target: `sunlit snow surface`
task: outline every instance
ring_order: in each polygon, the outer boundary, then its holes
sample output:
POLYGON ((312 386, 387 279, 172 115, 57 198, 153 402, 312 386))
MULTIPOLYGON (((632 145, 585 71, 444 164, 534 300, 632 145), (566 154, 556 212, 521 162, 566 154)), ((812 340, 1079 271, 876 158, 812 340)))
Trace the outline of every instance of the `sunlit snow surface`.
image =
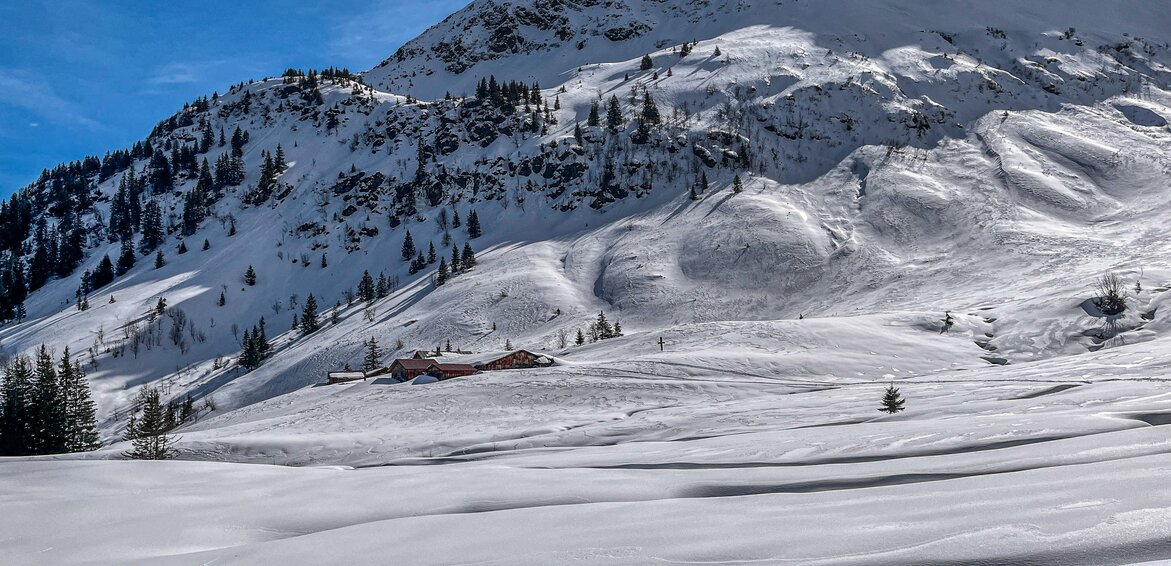
MULTIPOLYGON (((456 78, 426 55, 379 67, 366 77, 380 89, 366 107, 346 88, 323 86, 326 103, 345 110, 335 133, 275 109, 279 78, 245 87, 272 112, 214 118, 216 127, 249 129, 247 185, 254 184, 261 153, 282 143, 292 165, 281 179, 298 189, 282 202, 243 208, 243 188, 230 190, 214 213, 238 219, 237 235, 211 219, 157 270, 148 257, 76 311, 70 303, 81 272, 51 282, 28 299, 29 320, 0 329, 5 354, 28 353, 43 342, 81 355, 93 385, 104 441, 115 442, 140 386, 158 384, 168 397, 213 396, 220 409, 179 430, 179 462, 118 462, 124 443, 82 456, 0 460, 0 564, 890 564, 1126 564, 1171 559, 1171 191, 1169 12, 1154 1, 1118 7, 1086 0, 1064 3, 955 2, 938 10, 905 0, 784 4, 647 2, 620 14, 582 2, 570 23, 603 29, 624 16, 662 24, 654 33, 613 45, 594 35, 588 49, 567 48, 486 62, 456 78), (686 105, 692 115, 670 127, 706 144, 743 102, 745 125, 765 171, 744 172, 745 191, 731 194, 731 167, 712 168, 710 192, 689 200, 691 154, 623 147, 624 159, 663 162, 648 195, 560 213, 567 198, 535 192, 521 205, 513 188, 500 200, 474 202, 486 234, 474 242, 480 264, 437 289, 426 272, 409 277, 399 254, 405 228, 423 245, 441 238, 433 207, 398 228, 388 227, 389 196, 342 220, 344 200, 329 189, 350 168, 403 179, 415 174, 415 140, 404 132, 381 147, 348 146, 352 136, 396 126, 433 128, 436 117, 398 95, 439 96, 493 72, 503 79, 537 80, 563 106, 549 135, 460 146, 443 164, 532 155, 555 140, 565 144, 599 94, 627 99, 634 84, 647 85, 665 115, 686 105), (427 385, 393 384, 384 379, 318 388, 327 371, 362 365, 363 342, 373 336, 394 356, 446 343, 482 353, 512 344, 556 357, 554 368, 484 374, 427 385), (400 278, 403 288, 370 306, 341 304, 338 321, 307 337, 291 331, 292 294, 330 309, 366 270, 400 278), (193 326, 183 351, 166 343, 137 353, 122 347, 128 326, 161 298, 188 313, 193 326), (1141 286, 1111 328, 1087 306, 1093 279, 1108 269, 1141 286), (276 354, 249 374, 224 363, 240 354, 238 335, 265 315, 276 354), (602 310, 623 323, 626 337, 582 346, 560 346, 602 310), (892 416, 877 411, 884 388, 899 386, 908 410, 892 416), (924 138, 900 122, 913 111, 937 120, 924 138), (638 63, 647 52, 673 75, 651 79, 638 63), (380 228, 347 254, 347 229, 380 228), (701 40, 687 59, 670 52, 672 45, 701 40), (315 221, 328 233, 301 237, 296 227, 315 221), (249 264, 259 273, 255 288, 239 281, 249 264), (957 320, 949 333, 938 332, 945 310, 957 320)), ((474 44, 487 32, 459 28, 465 13, 422 36, 424 47, 459 36, 474 44)), ((455 194, 466 218, 474 194, 455 194)), ((89 255, 86 269, 116 245, 89 255)))

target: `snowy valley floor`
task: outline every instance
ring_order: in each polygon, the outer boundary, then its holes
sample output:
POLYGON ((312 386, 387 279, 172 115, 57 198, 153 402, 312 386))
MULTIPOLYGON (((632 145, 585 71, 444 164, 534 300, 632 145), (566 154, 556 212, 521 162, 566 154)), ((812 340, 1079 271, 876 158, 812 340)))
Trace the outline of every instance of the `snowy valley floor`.
POLYGON ((648 337, 629 337, 630 359, 606 361, 600 345, 554 368, 483 375, 426 386, 369 383, 307 388, 199 423, 183 432, 182 458, 204 461, 132 462, 109 460, 123 447, 115 446, 84 459, 0 460, 0 545, 3 564, 544 564, 769 563, 824 564, 1127 564, 1171 558, 1171 401, 1171 343, 1161 339, 1076 355, 998 367, 983 361, 964 328, 943 338, 928 329, 865 317, 820 333, 819 322, 783 323, 731 323, 687 330, 703 342, 705 331, 726 336, 726 347, 675 353, 636 350, 648 337), (876 411, 884 386, 894 378, 907 400, 907 411, 892 416, 876 411), (770 354, 753 346, 768 334, 785 344, 770 354), (886 339, 880 344, 872 339, 885 326, 886 339))

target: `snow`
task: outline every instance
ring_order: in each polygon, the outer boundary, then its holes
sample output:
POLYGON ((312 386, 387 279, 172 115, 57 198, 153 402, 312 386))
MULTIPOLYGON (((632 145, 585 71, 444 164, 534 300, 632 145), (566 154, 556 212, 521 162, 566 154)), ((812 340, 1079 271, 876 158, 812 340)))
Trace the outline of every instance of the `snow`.
MULTIPOLYGON (((610 10, 582 1, 562 8, 576 37, 474 63, 461 75, 446 70, 430 47, 458 36, 474 47, 489 40, 482 24, 508 3, 476 1, 364 77, 379 89, 368 98, 342 86, 323 86, 326 106, 343 109, 339 130, 330 132, 295 112, 278 112, 279 78, 245 86, 268 111, 214 116, 214 125, 251 131, 245 157, 253 184, 260 153, 281 143, 292 164, 281 180, 296 188, 286 200, 243 207, 243 188, 231 190, 180 256, 169 238, 161 270, 146 257, 77 312, 70 303, 80 274, 52 281, 28 299, 29 321, 0 329, 5 354, 28 352, 43 342, 81 355, 94 388, 107 448, 91 454, 0 460, 0 547, 6 564, 510 563, 1119 564, 1169 559, 1171 379, 1171 242, 1165 229, 1171 161, 1168 12, 1156 2, 1119 7, 1097 2, 954 1, 926 11, 917 1, 624 2, 610 10), (343 215, 355 194, 332 190, 349 169, 413 179, 417 140, 432 140, 440 114, 456 116, 462 101, 405 104, 405 93, 426 100, 466 90, 492 72, 502 79, 536 79, 563 106, 547 136, 504 136, 485 147, 466 139, 427 168, 469 168, 505 182, 505 189, 447 187, 463 218, 475 208, 486 233, 473 241, 479 265, 436 288, 428 271, 409 276, 398 252, 406 229, 422 247, 440 240, 436 208, 424 205, 390 228, 391 195, 343 215), (372 336, 390 359, 451 343, 469 361, 512 345, 556 359, 553 367, 480 373, 414 388, 385 376, 320 388, 328 373, 359 366, 372 336), (219 408, 180 428, 179 462, 122 462, 119 436, 128 409, 143 384, 160 385, 166 397, 214 398, 219 408), (670 122, 662 146, 567 144, 592 101, 617 95, 626 107, 635 84, 647 86, 670 122), (160 344, 134 352, 126 340, 161 296, 192 321, 179 347, 159 329, 160 344), (1127 313, 1109 322, 1086 307, 1094 279, 1109 269, 1132 285, 1127 313), (556 197, 539 174, 521 175, 509 166, 554 153, 589 171, 556 197), (651 188, 595 209, 577 192, 596 189, 607 152, 618 153, 619 177, 651 188), (263 316, 276 352, 260 369, 244 374, 234 364, 241 334, 263 316), (365 270, 398 279, 401 288, 369 305, 343 299, 365 270), (718 158, 748 138, 758 161, 750 170, 700 165, 693 143, 718 158), (287 329, 309 292, 318 299, 324 328, 308 337, 287 329), (626 335, 576 347, 572 341, 602 310, 626 335), (890 383, 907 397, 907 410, 890 416, 875 409, 890 383), (642 22, 650 30, 625 42, 605 39, 603 31, 642 22), (694 202, 686 195, 701 167, 712 186, 694 202), (660 79, 638 69, 643 53, 652 53, 660 79), (686 58, 669 51, 689 39, 700 41, 686 58), (907 126, 917 114, 932 124, 923 135, 907 126), (254 288, 240 279, 249 264, 259 273, 254 288), (956 318, 950 332, 939 333, 944 311, 956 318), (365 136, 398 129, 378 146, 365 136), (730 191, 734 172, 744 179, 744 193, 730 191), (229 213, 240 231, 227 236, 229 213)), ((529 46, 551 42, 555 31, 521 26, 529 46)), ((119 246, 106 243, 88 256, 86 268, 119 246)), ((239 91, 220 96, 221 108, 241 98, 239 91)))

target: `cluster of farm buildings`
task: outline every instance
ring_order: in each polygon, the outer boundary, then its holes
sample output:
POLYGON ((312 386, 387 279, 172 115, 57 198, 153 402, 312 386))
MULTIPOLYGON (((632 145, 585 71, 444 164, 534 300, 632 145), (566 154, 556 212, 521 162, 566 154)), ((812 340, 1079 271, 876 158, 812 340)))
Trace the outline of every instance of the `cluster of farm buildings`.
POLYGON ((328 384, 348 382, 386 376, 398 382, 412 381, 419 383, 439 381, 476 374, 480 372, 541 367, 546 367, 554 364, 551 357, 523 350, 477 354, 449 354, 445 356, 440 352, 417 351, 412 357, 395 359, 390 365, 370 371, 349 370, 328 372, 328 384), (453 358, 450 362, 440 361, 430 356, 434 354, 438 357, 453 358))

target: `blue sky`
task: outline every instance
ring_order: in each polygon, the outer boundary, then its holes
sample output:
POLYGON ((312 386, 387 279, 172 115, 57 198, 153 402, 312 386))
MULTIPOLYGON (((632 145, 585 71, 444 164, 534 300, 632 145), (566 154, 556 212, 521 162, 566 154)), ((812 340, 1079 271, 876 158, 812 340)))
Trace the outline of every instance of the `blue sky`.
POLYGON ((367 70, 394 52, 398 46, 466 4, 468 0, 335 0, 328 2, 250 0, 183 2, 132 0, 49 1, 30 0, 0 3, 0 144, 0 195, 7 195, 34 180, 43 168, 129 145, 148 134, 154 124, 178 110, 183 103, 244 80, 279 74, 285 67, 348 67, 352 70, 367 70))

